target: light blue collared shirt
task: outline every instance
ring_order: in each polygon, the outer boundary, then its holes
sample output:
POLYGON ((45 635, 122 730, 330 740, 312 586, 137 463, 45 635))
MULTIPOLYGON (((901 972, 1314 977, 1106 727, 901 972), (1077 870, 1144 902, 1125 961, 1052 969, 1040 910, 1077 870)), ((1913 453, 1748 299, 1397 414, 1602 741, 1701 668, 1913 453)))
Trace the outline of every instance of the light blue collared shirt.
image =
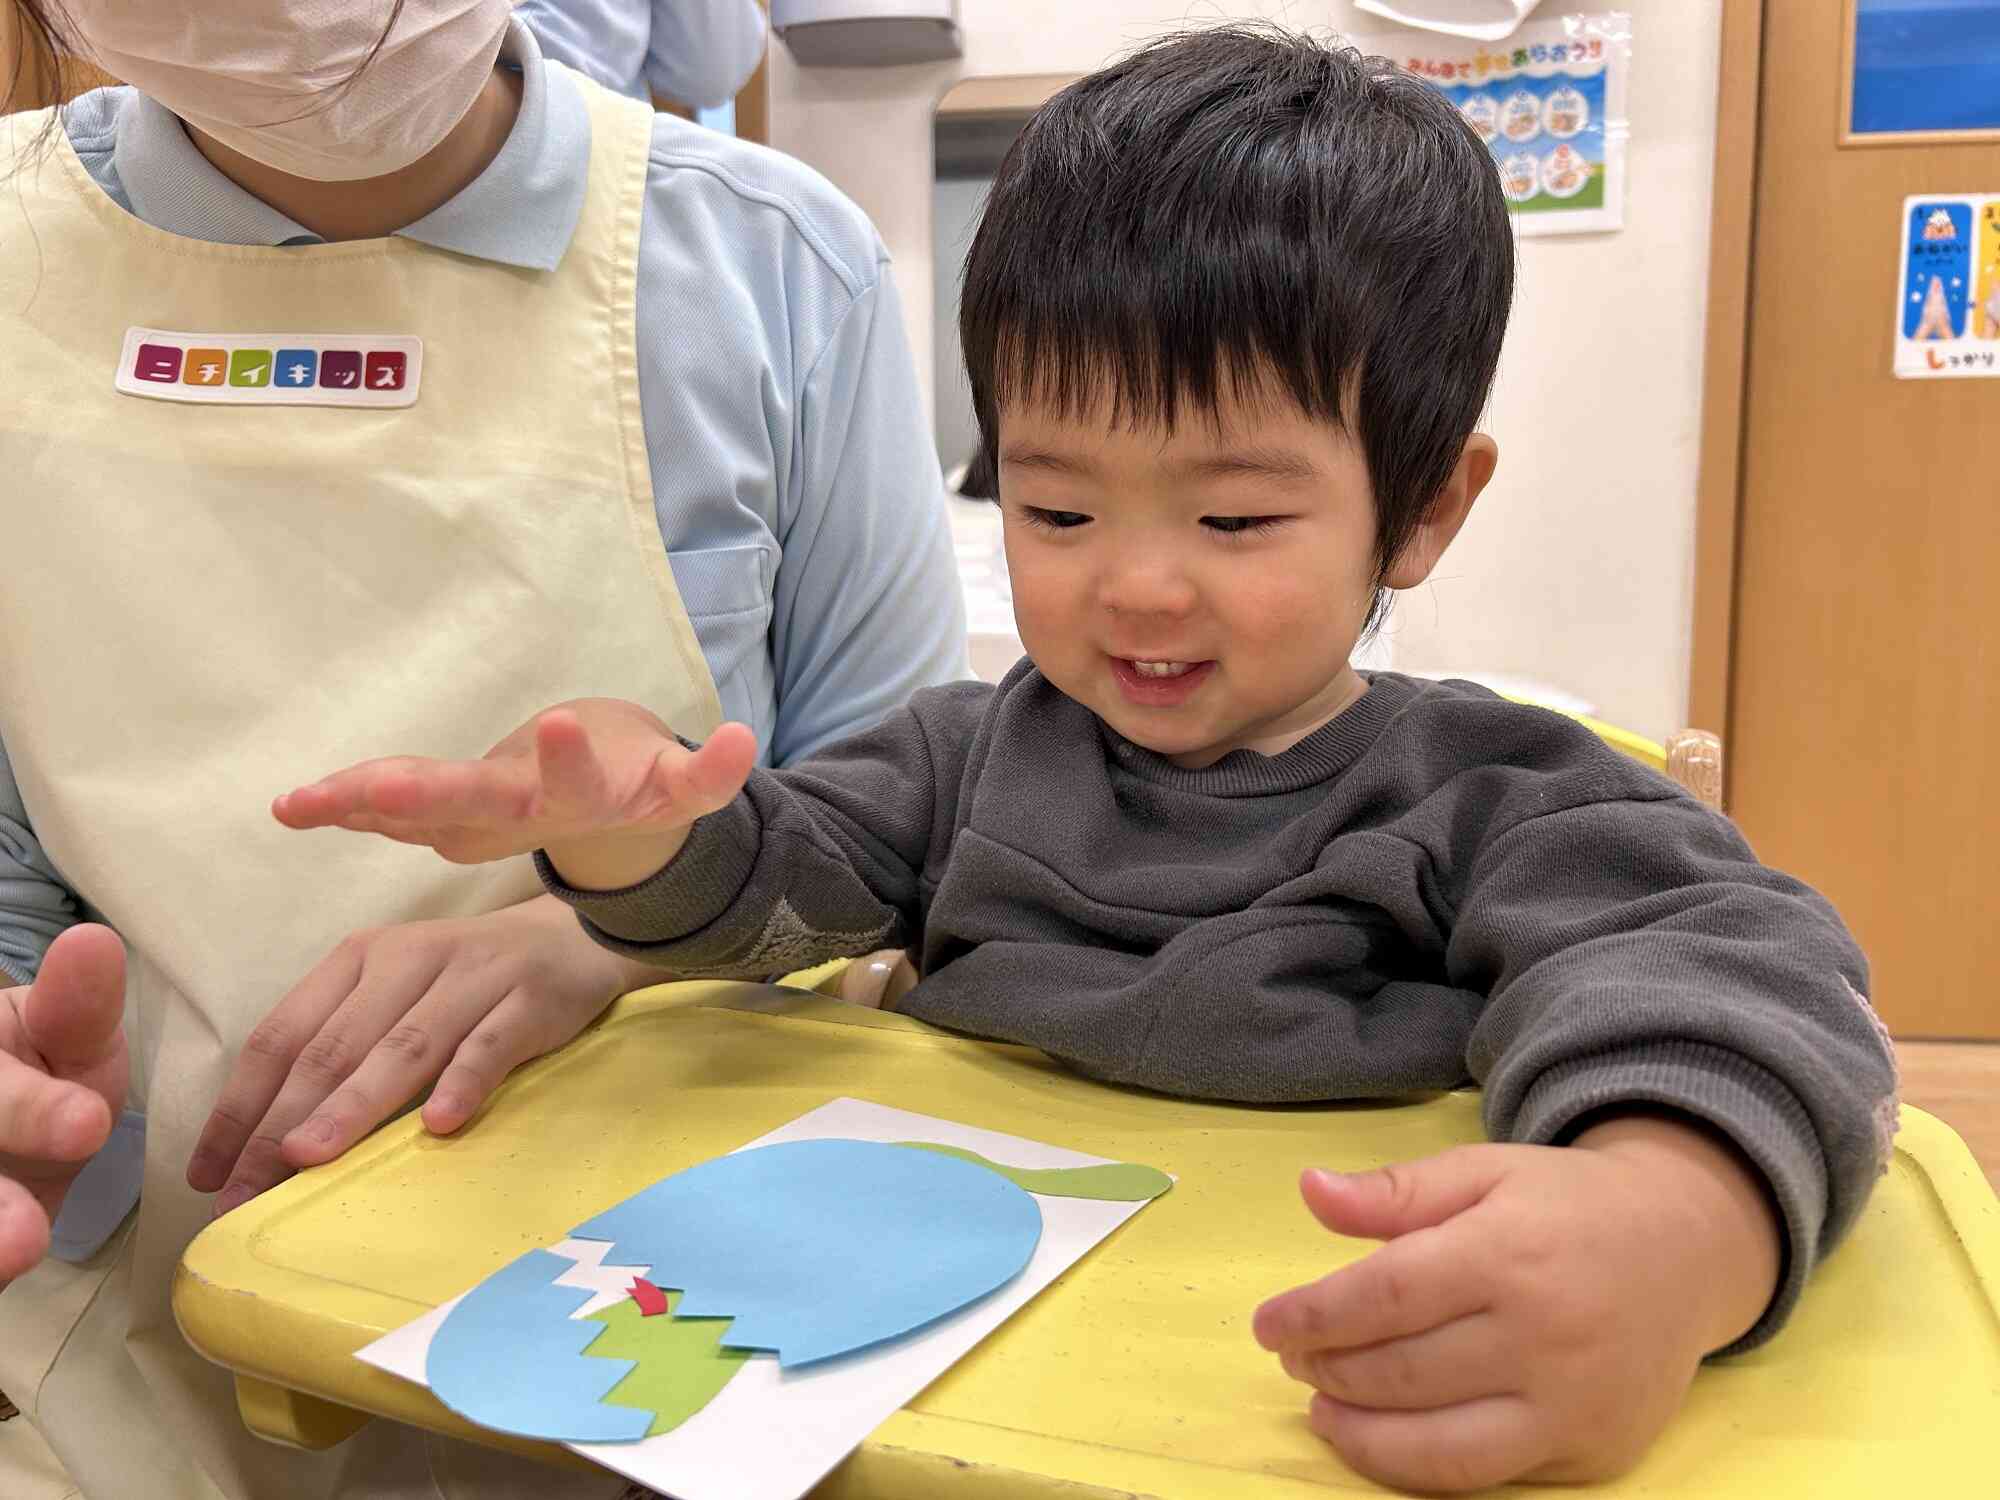
POLYGON ((763 9, 752 0, 518 0, 517 13, 534 32, 546 56, 568 64, 617 92, 643 100, 651 96, 687 106, 716 107, 732 99, 754 72, 765 51, 766 25, 763 9))
MULTIPOLYGON (((964 616, 942 486, 884 247, 863 214, 803 163, 663 115, 655 123, 638 253, 636 326, 639 388, 661 538, 727 715, 755 729, 763 763, 785 765, 880 719, 920 687, 967 676, 964 616)), ((558 265, 579 221, 591 126, 576 80, 545 62, 534 36, 516 19, 501 57, 523 70, 523 101, 510 137, 486 171, 452 200, 398 233, 436 248, 537 271, 558 265)), ((229 181, 197 151, 174 115, 129 88, 85 94, 66 111, 65 130, 93 180, 117 203, 156 228, 206 242, 279 246, 318 242, 309 231, 229 181)), ((58 932, 91 914, 42 851, 0 744, 0 976, 25 983, 58 932)), ((130 1204, 138 1182, 102 1160, 72 1201, 101 1221, 106 1194, 130 1204)), ((532 397, 524 392, 522 421, 533 422, 532 397)))

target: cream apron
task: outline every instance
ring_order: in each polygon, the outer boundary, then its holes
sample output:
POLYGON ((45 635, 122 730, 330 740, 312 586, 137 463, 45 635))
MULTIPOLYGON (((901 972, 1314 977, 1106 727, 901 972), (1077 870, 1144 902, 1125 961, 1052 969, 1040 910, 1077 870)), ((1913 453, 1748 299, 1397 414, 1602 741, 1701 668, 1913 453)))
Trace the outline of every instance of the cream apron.
MULTIPOLYGON (((506 1460, 379 1421, 328 1455, 303 1455, 251 1438, 238 1420, 230 1378, 186 1347, 168 1306, 173 1267, 210 1212, 182 1176, 195 1139, 247 1032, 342 936, 365 926, 489 911, 536 893, 526 861, 468 870, 378 838, 284 832, 267 814, 274 793, 349 762, 389 752, 475 757, 541 706, 585 694, 631 697, 697 736, 720 721, 718 698, 669 568, 655 518, 637 387, 633 290, 652 113, 573 79, 589 98, 593 141, 588 192, 574 241, 555 273, 522 270, 395 240, 283 249, 207 245, 163 233, 122 212, 90 181, 60 132, 0 190, 0 731, 34 828, 65 878, 123 935, 133 954, 125 1011, 139 1105, 149 1117, 143 1200, 120 1236, 86 1267, 46 1263, 0 1295, 0 1381, 90 1500, 309 1500, 323 1496, 569 1494, 563 1474, 506 1460), (112 380, 131 326, 204 334, 414 334, 425 350, 417 403, 403 410, 180 405, 117 394, 112 380)), ((68 1494, 26 1465, 0 1475, 4 1500, 68 1494)), ((17 144, 43 126, 36 114, 12 119, 17 144)), ((609 1476, 574 1493, 616 1493, 609 1476)))

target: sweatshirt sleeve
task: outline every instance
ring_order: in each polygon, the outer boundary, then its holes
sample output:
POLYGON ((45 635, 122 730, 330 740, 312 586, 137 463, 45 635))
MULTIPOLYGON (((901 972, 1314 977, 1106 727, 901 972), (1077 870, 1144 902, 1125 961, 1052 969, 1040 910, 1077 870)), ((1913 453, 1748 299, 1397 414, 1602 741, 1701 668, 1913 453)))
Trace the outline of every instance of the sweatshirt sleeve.
POLYGON ((697 822, 676 858, 649 879, 618 892, 584 892, 564 884, 541 852, 534 859, 545 886, 577 912, 588 934, 606 947, 677 972, 723 978, 760 978, 887 946, 910 946, 921 932, 924 912, 949 844, 963 759, 992 688, 976 682, 926 690, 874 728, 855 735, 784 771, 753 770, 743 793, 728 807, 697 822))
POLYGON ((1759 863, 1729 821, 1661 784, 1658 792, 1563 807, 1516 822, 1481 847, 1464 874, 1446 956, 1452 982, 1490 997, 1469 1043, 1469 1070, 1484 1087, 1486 1122, 1493 1139, 1562 1145, 1597 1111, 1644 1103, 1682 1111, 1724 1131, 1765 1175, 1782 1218, 1787 1244, 1781 1285, 1766 1314, 1728 1353, 1766 1341, 1786 1319, 1814 1265, 1851 1227, 1886 1164, 1896 1124, 1894 1049, 1868 1001, 1866 961, 1830 906, 1806 886, 1759 863))

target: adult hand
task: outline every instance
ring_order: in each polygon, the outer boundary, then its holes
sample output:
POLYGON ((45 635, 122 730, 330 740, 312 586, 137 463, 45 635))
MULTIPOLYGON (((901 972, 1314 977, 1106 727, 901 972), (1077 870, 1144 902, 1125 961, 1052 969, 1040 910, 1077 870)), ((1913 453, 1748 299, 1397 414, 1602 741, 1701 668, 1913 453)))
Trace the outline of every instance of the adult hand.
POLYGON ((661 720, 638 705, 611 699, 587 699, 548 709, 510 734, 478 761, 460 762, 401 757, 364 762, 277 798, 272 809, 279 822, 296 829, 336 826, 427 846, 454 863, 486 862, 543 849, 562 877, 581 888, 614 889, 642 880, 672 859, 695 819, 726 806, 743 787, 755 758, 755 735, 743 724, 723 724, 697 752, 685 749, 661 720))
POLYGON ((290 991, 250 1036, 199 1138, 186 1178, 197 1191, 219 1193, 214 1212, 221 1215, 294 1173, 337 1157, 435 1081, 421 1119, 434 1134, 449 1134, 465 1123, 511 1070, 570 1041, 619 994, 672 976, 611 953, 590 940, 568 909, 546 895, 481 917, 405 924, 355 934, 341 943, 290 991))
POLYGON ((1334 1232, 1389 1242, 1357 1263, 1264 1303, 1254 1318, 1255 1337, 1313 1390, 1309 1422, 1359 1472, 1388 1485, 1430 1492, 1464 1491, 1517 1480, 1572 1482, 1605 1479, 1630 1468, 1677 1410, 1703 1356, 1741 1336, 1759 1319, 1774 1289, 1780 1254, 1776 1220, 1760 1180, 1730 1146, 1694 1125, 1651 1117, 1607 1121, 1566 1149, 1486 1144, 1351 1177, 1308 1171, 1301 1187, 1314 1216, 1334 1232))
POLYGON ((0 1284, 28 1271, 48 1252, 51 1225, 74 1178, 104 1144, 124 1103, 129 1082, 129 1060, 122 1028, 126 955, 118 935, 98 924, 82 924, 61 932, 47 951, 34 984, 0 989, 0 1284))

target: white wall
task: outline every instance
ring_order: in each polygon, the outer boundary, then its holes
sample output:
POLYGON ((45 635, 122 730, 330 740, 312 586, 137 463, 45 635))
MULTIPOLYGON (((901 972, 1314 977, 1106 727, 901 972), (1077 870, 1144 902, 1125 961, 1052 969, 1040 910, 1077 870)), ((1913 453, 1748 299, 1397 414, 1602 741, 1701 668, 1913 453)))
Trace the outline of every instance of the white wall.
MULTIPOLYGON (((968 252, 992 183, 988 180, 955 179, 935 184, 932 208, 934 260, 931 293, 931 314, 933 378, 930 382, 933 430, 946 468, 969 461, 977 441, 977 424, 971 409, 971 393, 963 359, 953 347, 958 306, 958 273, 968 252)), ((913 303, 923 298, 924 288, 905 285, 904 296, 913 303)))
MULTIPOLYGON (((1721 0, 1621 0, 1635 31, 1626 227, 1620 234, 1522 241, 1520 289, 1490 424, 1503 449, 1499 477, 1430 585, 1403 596, 1391 627, 1397 667, 1491 672, 1544 680, 1594 704, 1603 716, 1659 738, 1684 725, 1689 650, 1701 356, 1721 0)), ((1158 31, 1230 17, 1276 19, 1301 28, 1381 29, 1342 0, 1233 0, 1176 6, 1163 0, 962 0, 967 56, 951 64, 879 69, 799 69, 780 43, 773 50, 772 143, 816 165, 872 215, 895 259, 924 391, 933 387, 931 115, 937 98, 961 75, 1084 71, 1158 31)))

